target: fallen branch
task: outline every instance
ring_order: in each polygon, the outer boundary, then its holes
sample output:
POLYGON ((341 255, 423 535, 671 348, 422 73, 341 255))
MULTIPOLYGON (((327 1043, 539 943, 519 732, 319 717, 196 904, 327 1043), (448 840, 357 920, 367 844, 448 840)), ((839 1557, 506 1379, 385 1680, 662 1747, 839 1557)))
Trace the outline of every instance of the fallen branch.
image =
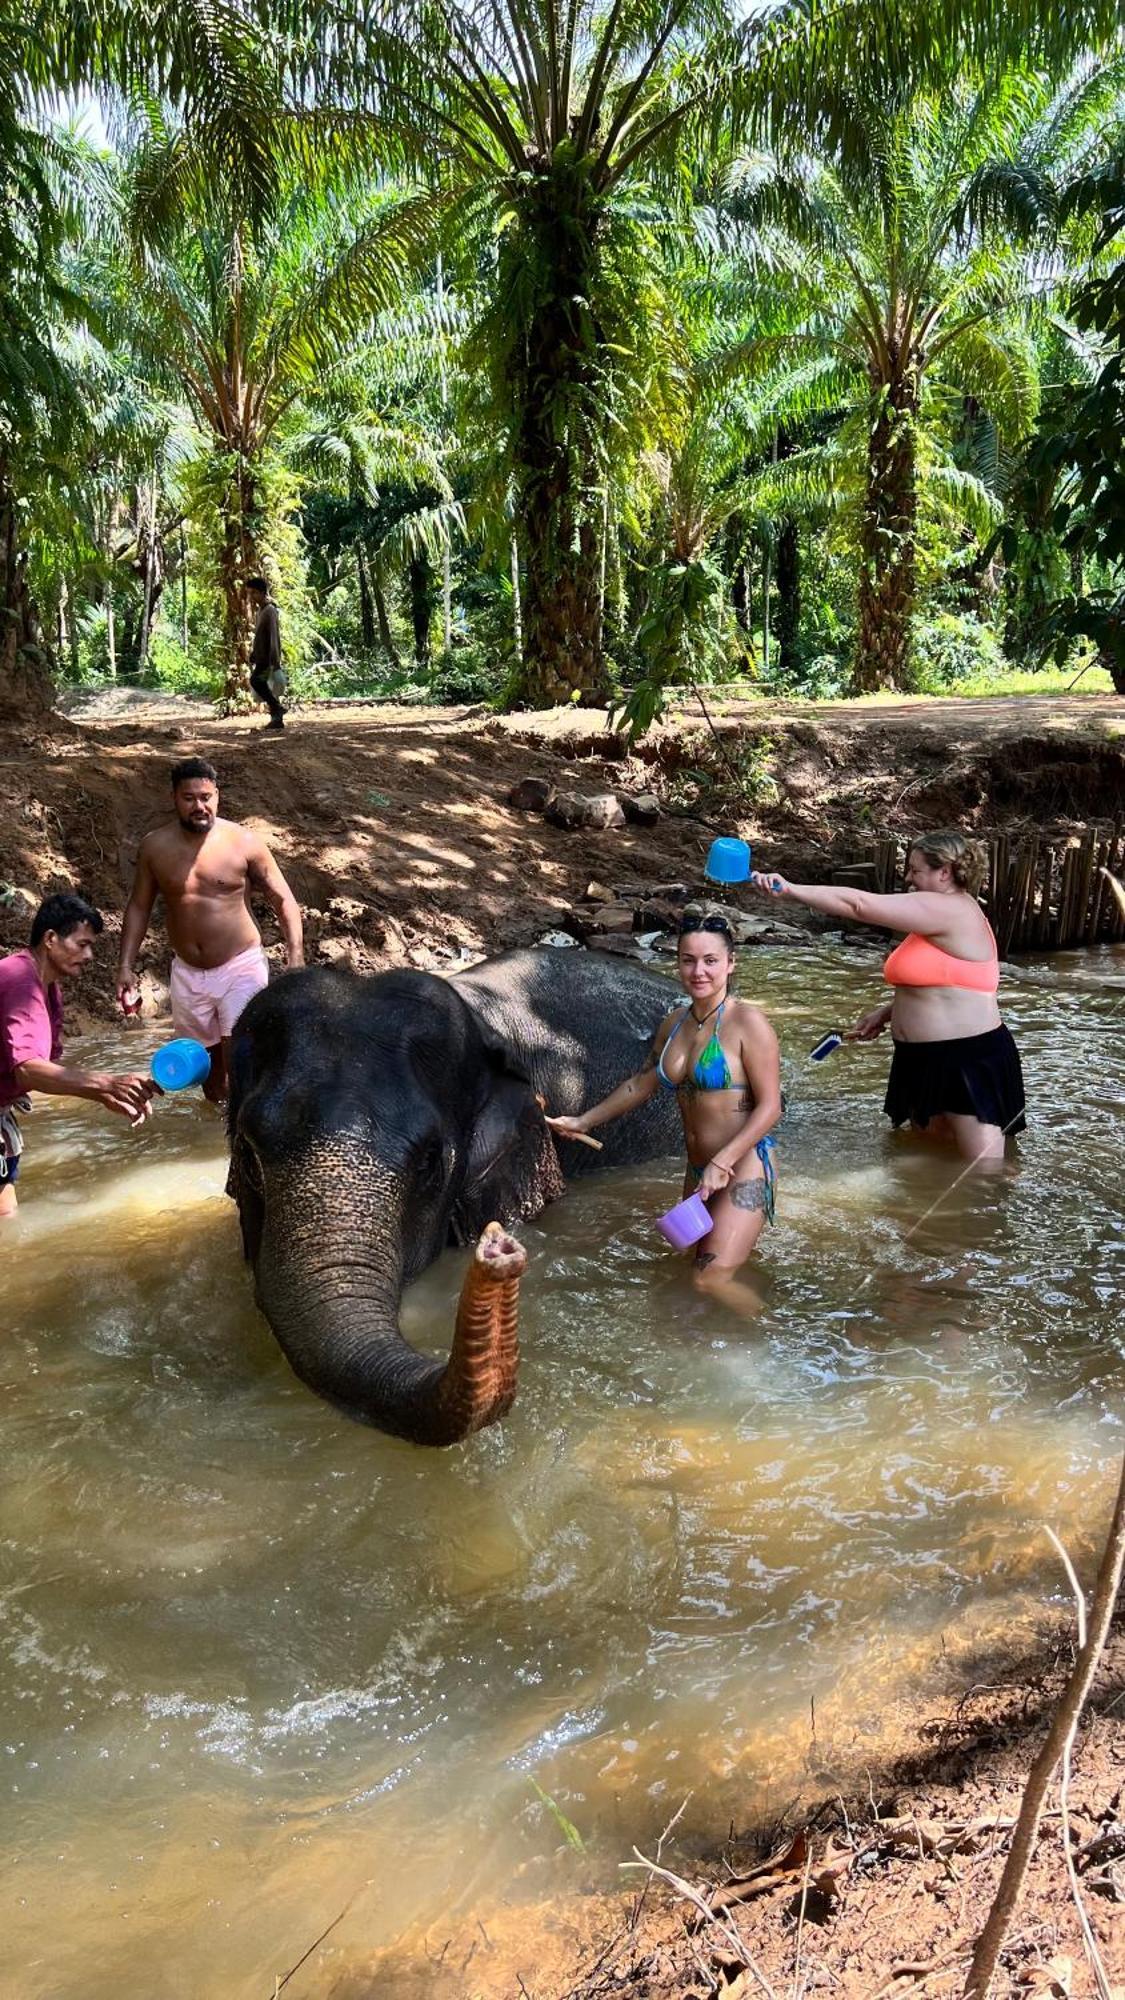
MULTIPOLYGON (((656 1848, 656 1862, 661 1863, 664 1843, 677 1825, 693 1795, 689 1789, 677 1810, 658 1837, 656 1848)), ((636 1929, 647 1898, 652 1879, 649 1875, 636 1901, 629 1924, 630 1931, 636 1929)))
POLYGON ((964 1946, 952 1946, 940 1955, 926 1960, 915 1960, 901 1961, 892 1965, 888 1982, 873 1996, 873 2000, 889 2000, 889 1996, 904 1990, 900 1982, 907 1980, 914 1983, 927 1979, 930 1975, 950 1965, 963 1954, 964 1946))
POLYGON ((778 2000, 775 1990, 757 1966, 733 1923, 726 1923, 711 1910, 695 1888, 683 1878, 647 1858, 634 1846, 633 1851, 637 1861, 618 1864, 625 1870, 641 1866, 673 1888, 677 1894, 692 1905, 702 1917, 718 1931, 744 1968, 753 1975, 768 2000, 778 2000))
POLYGON ((796 1938, 793 1978, 793 2000, 800 2000, 801 1992, 800 1977, 803 1935, 809 1886, 809 1880, 812 1863, 812 1846, 809 1842, 800 1899, 796 1938))
MULTIPOLYGON (((341 1911, 326 1927, 301 1956, 289 1969, 284 1976, 276 1976, 272 2000, 277 2000, 284 1988, 318 1948, 348 1914, 360 1893, 358 1888, 341 1911)), ((364 1883, 361 1887, 369 1886, 364 1883)))
POLYGON ((1125 1565, 1125 1461, 1123 1457, 1115 1505, 1093 1595, 1088 1632, 1056 1708, 1044 1744, 1033 1763, 1025 1787, 1008 1856, 989 1915, 977 1941, 962 2000, 987 2000, 1005 1939, 1022 1890, 1051 1779, 1061 1757, 1069 1751, 1104 1648, 1125 1565))
MULTIPOLYGON (((1079 1920, 1085 1950, 1093 1972, 1099 2000, 1114 2000, 1082 1894, 1075 1864, 1071 1838, 1069 1811, 1069 1792, 1073 1743, 1078 1719, 1077 1715, 1063 1750, 1060 1790, 1063 1853, 1069 1881, 1079 1920)), ((1067 1551, 1052 1529, 1047 1530, 1062 1560, 1075 1600, 1079 1643, 1080 1649, 1086 1640, 1086 1607, 1083 1593, 1067 1551)))

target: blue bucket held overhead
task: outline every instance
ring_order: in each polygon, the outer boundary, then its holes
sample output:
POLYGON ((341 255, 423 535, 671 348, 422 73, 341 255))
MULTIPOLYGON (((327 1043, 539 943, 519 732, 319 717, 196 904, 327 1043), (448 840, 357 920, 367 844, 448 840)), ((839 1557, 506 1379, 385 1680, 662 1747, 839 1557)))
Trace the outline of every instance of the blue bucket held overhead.
POLYGON ((159 1048, 151 1058, 150 1075, 163 1092, 174 1092, 202 1084, 210 1074, 211 1060, 207 1048, 191 1038, 178 1038, 159 1048))
POLYGON ((748 843, 736 837, 721 837, 712 842, 708 855, 704 873, 707 880, 724 884, 733 884, 748 881, 751 871, 751 849, 748 843))

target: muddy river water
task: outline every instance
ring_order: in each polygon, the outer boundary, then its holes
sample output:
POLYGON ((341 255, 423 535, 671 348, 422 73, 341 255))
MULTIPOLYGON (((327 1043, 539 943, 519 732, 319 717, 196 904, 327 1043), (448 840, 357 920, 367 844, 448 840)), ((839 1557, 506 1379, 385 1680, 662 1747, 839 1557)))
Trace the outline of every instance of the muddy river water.
MULTIPOLYGON (((1106 951, 1023 965, 1005 980, 1006 1011, 1022 1045, 1033 1120, 1016 1176, 948 1189, 956 1166, 880 1129, 887 1044, 809 1065, 804 1051, 877 994, 877 959, 828 943, 800 953, 755 952, 739 977, 769 1008, 782 1035, 790 1110, 779 1150, 779 1224, 764 1250, 761 1318, 750 1324, 693 1295, 651 1222, 676 1194, 675 1163, 588 1180, 528 1229, 521 1392, 510 1421, 461 1449, 427 1453, 349 1424, 298 1385, 253 1307, 225 1181, 222 1129, 201 1103, 169 1099, 139 1138, 83 1107, 42 1109, 29 1123, 22 1210, 0 1244, 0 1602, 5 1991, 25 2000, 263 2000, 351 1897, 349 1915, 285 1990, 323 1996, 362 1951, 438 1933, 446 1916, 557 1888, 566 1862, 603 1881, 692 1794, 680 1832, 710 1841, 832 1762, 834 1739, 877 1743, 880 1715, 967 1627, 993 1638, 1005 1619, 1063 1613, 1068 1601, 1041 1526, 1052 1522, 1085 1569, 1108 1515, 1111 1463, 1125 1436, 1122 1181, 1125 1116, 1125 961, 1106 951), (560 1864, 561 1828, 541 1792, 576 1826, 586 1853, 560 1864)), ((419 1345, 443 1345, 464 1259, 451 1253, 410 1294, 404 1324, 419 1345)), ((104 1061, 121 1041, 89 1039, 71 1050, 104 1061)))

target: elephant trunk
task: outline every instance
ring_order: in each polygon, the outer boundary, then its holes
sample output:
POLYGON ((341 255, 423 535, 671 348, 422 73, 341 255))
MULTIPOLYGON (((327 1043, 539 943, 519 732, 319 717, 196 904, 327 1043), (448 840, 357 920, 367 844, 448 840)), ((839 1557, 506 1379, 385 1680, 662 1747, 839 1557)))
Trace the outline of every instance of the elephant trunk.
POLYGON ((448 1423, 451 1442, 495 1422, 507 1412, 514 1400, 518 1370, 518 1301, 520 1280, 527 1263, 524 1247, 494 1221, 485 1228, 477 1244, 460 1293, 451 1355, 438 1384, 438 1401, 448 1423))
POLYGON ((258 1300, 294 1370, 308 1386, 352 1417, 419 1444, 449 1445, 500 1419, 513 1404, 518 1366, 518 1291, 526 1260, 525 1249, 494 1222, 480 1236, 462 1287, 450 1356, 446 1362, 419 1354, 402 1338, 397 1317, 402 1274, 363 1260, 325 1266, 324 1256, 294 1259, 291 1237, 284 1253, 268 1227, 257 1258, 258 1300))

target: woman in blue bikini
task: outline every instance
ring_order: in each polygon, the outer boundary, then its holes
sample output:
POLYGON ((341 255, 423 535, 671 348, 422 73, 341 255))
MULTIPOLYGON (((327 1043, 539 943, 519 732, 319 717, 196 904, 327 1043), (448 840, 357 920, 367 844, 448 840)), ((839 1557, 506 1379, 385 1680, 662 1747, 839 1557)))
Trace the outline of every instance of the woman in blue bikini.
POLYGON ((677 1093, 688 1157, 684 1194, 698 1191, 708 1203, 715 1223, 695 1254, 696 1287, 722 1295, 755 1247, 766 1221, 773 1221, 775 1180, 770 1136, 782 1113, 777 1037, 762 1010, 729 994, 734 962, 734 937, 724 917, 710 915, 685 919, 678 938, 678 975, 688 998, 670 1011, 657 1031, 645 1066, 599 1103, 577 1116, 549 1118, 547 1123, 562 1135, 587 1132, 639 1106, 663 1086, 677 1093))

